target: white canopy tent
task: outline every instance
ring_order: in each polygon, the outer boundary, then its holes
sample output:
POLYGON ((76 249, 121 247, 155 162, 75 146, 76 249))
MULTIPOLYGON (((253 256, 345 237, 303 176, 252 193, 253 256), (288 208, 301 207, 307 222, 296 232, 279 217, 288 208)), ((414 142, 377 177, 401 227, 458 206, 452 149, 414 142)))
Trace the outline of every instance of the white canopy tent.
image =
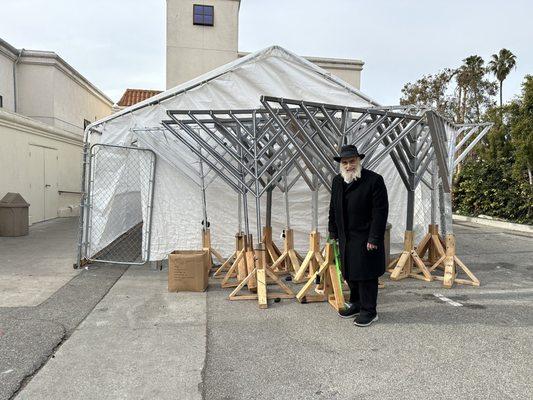
MULTIPOLYGON (((160 123, 167 118, 167 110, 223 110, 260 108, 262 95, 365 108, 379 106, 376 102, 348 84, 308 61, 278 46, 272 46, 237 60, 92 124, 86 129, 86 147, 100 144, 135 147, 149 149, 156 155, 156 164, 152 203, 147 204, 152 189, 148 174, 141 170, 128 185, 122 178, 128 165, 135 165, 143 156, 127 153, 107 155, 114 166, 97 171, 86 168, 83 191, 87 193, 88 185, 92 182, 90 212, 87 197, 82 201, 83 210, 81 233, 80 257, 89 259, 118 237, 152 215, 149 229, 143 229, 142 239, 147 261, 163 260, 172 250, 199 248, 201 238, 202 202, 197 158, 163 129, 160 123), (101 222, 99 227, 91 226, 91 221, 95 217, 101 222), (95 180, 95 173, 100 174, 100 179, 95 180)), ((237 196, 221 179, 213 179, 207 188, 207 209, 213 237, 213 246, 227 255, 233 251, 233 237, 237 230, 237 196)), ((390 208, 389 221, 392 225, 391 242, 402 243, 405 226, 406 190, 392 162, 388 158, 375 169, 384 176, 388 188, 390 208)), ((291 190, 290 198, 291 228, 295 231, 296 247, 303 250, 307 247, 310 222, 310 209, 311 195, 306 185, 300 181, 291 190)), ((420 185, 416 194, 418 208, 415 214, 415 231, 420 238, 430 218, 430 190, 420 185)), ((274 233, 284 229, 285 217, 282 194, 274 192, 272 223, 274 233)), ((323 187, 319 196, 319 230, 326 235, 329 194, 323 187)))

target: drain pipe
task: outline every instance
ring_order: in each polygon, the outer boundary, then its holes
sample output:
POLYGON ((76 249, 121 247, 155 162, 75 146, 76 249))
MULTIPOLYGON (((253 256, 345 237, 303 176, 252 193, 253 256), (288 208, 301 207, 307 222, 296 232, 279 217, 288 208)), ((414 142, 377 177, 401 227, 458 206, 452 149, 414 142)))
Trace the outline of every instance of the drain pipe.
POLYGON ((14 98, 14 111, 16 114, 17 110, 17 82, 16 71, 16 67, 19 62, 19 61, 23 54, 24 50, 25 49, 20 49, 19 52, 18 56, 13 65, 13 78, 14 98))

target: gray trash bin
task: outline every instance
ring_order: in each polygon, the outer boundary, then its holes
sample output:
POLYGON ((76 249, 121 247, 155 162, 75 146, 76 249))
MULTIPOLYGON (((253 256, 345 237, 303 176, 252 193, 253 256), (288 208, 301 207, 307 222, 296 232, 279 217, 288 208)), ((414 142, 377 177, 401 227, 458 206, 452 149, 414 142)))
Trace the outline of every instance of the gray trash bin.
POLYGON ((23 236, 28 234, 28 224, 29 226, 28 210, 30 206, 19 193, 7 193, 0 201, 0 236, 5 237, 10 237, 23 236))

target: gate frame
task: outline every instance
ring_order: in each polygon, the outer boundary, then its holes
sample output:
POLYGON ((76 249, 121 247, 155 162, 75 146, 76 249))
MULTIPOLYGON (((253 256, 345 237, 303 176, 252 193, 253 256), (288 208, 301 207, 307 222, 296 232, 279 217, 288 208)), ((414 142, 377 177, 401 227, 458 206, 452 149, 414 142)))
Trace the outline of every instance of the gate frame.
MULTIPOLYGON (((157 155, 153 150, 148 148, 101 143, 90 144, 88 139, 91 131, 98 132, 92 129, 86 130, 86 139, 84 144, 81 193, 78 238, 78 252, 77 261, 73 266, 75 270, 87 264, 92 263, 120 264, 127 265, 142 265, 149 261, 151 240, 154 191, 157 162, 157 155), (89 225, 91 213, 91 207, 90 200, 92 184, 92 151, 95 146, 131 150, 146 151, 152 154, 151 169, 148 192, 149 194, 149 201, 147 207, 148 211, 147 215, 149 220, 146 228, 143 220, 143 234, 146 229, 147 239, 145 257, 144 261, 140 262, 109 261, 96 259, 87 257, 87 250, 89 242, 89 225), (87 217, 85 221, 85 213, 87 210, 87 217)), ((96 255, 115 243, 116 239, 99 251, 96 255)), ((143 256, 143 250, 141 244, 141 259, 143 256)))

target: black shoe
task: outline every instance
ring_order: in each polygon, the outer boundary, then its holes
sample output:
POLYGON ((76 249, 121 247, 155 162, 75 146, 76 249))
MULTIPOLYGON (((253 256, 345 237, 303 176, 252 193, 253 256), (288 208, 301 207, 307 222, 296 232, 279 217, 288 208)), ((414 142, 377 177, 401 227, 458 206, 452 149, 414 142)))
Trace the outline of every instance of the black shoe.
POLYGON ((371 316, 363 314, 359 314, 357 318, 355 319, 354 324, 355 325, 361 327, 365 327, 371 325, 371 324, 379 319, 377 313, 375 316, 371 316))
POLYGON ((352 318, 358 315, 360 311, 359 307, 358 307, 354 305, 350 305, 339 311, 338 314, 341 318, 352 318))

